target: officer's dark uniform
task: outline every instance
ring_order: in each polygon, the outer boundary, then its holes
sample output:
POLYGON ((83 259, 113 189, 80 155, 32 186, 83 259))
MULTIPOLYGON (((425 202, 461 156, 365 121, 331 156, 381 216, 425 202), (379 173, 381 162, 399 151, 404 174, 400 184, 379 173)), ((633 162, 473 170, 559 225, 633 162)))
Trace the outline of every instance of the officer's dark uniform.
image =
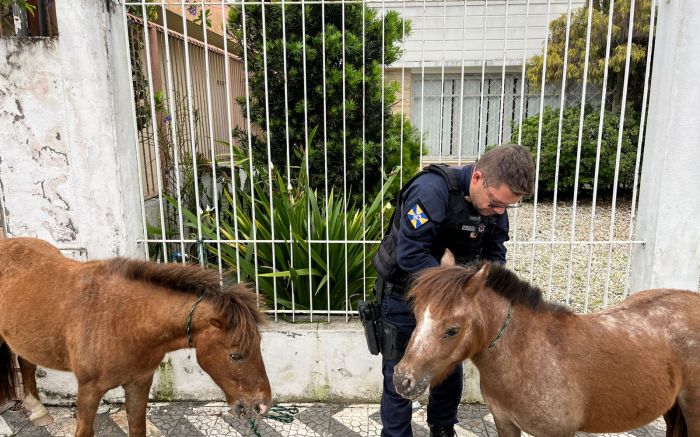
MULTIPOLYGON (((382 321, 394 326, 398 332, 397 352, 386 351, 392 346, 383 345, 383 365, 384 385, 381 403, 381 415, 383 424, 382 437, 403 437, 412 436, 411 425, 412 410, 410 401, 403 398, 395 391, 393 380, 394 369, 415 327, 416 322, 410 306, 404 297, 411 275, 429 267, 438 266, 446 247, 452 251, 458 263, 465 263, 483 259, 505 263, 506 250, 503 243, 508 240, 508 214, 483 216, 463 197, 469 194, 469 185, 474 165, 462 167, 450 167, 443 165, 431 165, 405 185, 399 197, 390 228, 372 262, 379 273, 376 289, 380 301, 382 321)), ((427 413, 428 424, 449 428, 455 425, 458 405, 461 396, 463 375, 461 365, 439 385, 431 389, 427 413)))

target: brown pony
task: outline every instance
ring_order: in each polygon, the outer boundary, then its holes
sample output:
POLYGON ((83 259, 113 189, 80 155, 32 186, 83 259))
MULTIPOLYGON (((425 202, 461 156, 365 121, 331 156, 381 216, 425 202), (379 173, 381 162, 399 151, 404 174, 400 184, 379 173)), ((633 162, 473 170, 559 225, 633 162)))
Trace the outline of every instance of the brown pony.
POLYGON ((470 358, 479 370, 482 396, 493 415, 499 437, 521 436, 521 431, 540 437, 573 436, 576 431, 597 433, 620 432, 643 426, 663 414, 667 423, 667 435, 700 436, 700 294, 664 288, 636 293, 620 304, 597 313, 580 315, 563 306, 544 301, 540 290, 519 279, 513 272, 497 264, 484 264, 481 268, 445 265, 427 270, 418 277, 409 294, 417 321, 417 325, 403 358, 396 367, 394 381, 397 392, 407 398, 414 398, 439 381, 458 363, 470 358))
POLYGON ((120 258, 88 262, 77 262, 64 257, 55 247, 43 241, 29 238, 0 239, 0 405, 14 395, 17 385, 12 367, 14 353, 18 356, 24 388, 24 405, 30 412, 30 420, 38 426, 50 424, 53 420, 39 400, 35 378, 36 365, 73 372, 78 380, 76 436, 92 436, 94 419, 100 400, 108 390, 120 386, 124 387, 130 436, 146 436, 146 405, 155 370, 167 352, 189 347, 195 347, 198 363, 222 390, 234 413, 249 416, 266 413, 272 396, 261 353, 258 325, 264 319, 256 306, 256 295, 242 285, 222 288, 218 271, 180 264, 163 264, 120 258))

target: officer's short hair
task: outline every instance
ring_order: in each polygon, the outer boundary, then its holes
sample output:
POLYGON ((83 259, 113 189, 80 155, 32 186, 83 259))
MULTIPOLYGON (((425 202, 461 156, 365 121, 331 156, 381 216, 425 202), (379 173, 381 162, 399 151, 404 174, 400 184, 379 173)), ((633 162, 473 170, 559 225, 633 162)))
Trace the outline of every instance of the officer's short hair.
POLYGON ((483 154, 476 164, 475 169, 480 171, 488 180, 489 185, 496 187, 503 183, 505 183, 515 195, 531 195, 534 190, 534 167, 532 155, 526 147, 514 144, 505 144, 494 147, 483 154))

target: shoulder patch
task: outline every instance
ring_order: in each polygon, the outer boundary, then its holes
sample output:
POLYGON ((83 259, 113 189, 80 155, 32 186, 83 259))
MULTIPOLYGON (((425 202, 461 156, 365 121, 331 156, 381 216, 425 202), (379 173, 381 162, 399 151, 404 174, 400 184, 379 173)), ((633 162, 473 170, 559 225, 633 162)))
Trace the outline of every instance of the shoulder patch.
POLYGON ((430 221, 430 219, 423 205, 419 202, 418 202, 408 211, 407 216, 414 229, 418 229, 422 226, 430 221))

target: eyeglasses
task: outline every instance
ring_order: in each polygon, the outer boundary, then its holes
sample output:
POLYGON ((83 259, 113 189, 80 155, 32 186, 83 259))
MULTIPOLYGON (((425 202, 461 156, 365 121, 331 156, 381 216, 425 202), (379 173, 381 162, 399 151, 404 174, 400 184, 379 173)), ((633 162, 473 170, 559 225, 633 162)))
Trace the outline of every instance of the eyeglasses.
POLYGON ((486 177, 483 177, 483 184, 487 194, 489 201, 488 207, 496 209, 499 208, 511 209, 518 208, 522 207, 522 201, 516 202, 518 203, 507 204, 495 202, 489 190, 489 189, 486 177))

